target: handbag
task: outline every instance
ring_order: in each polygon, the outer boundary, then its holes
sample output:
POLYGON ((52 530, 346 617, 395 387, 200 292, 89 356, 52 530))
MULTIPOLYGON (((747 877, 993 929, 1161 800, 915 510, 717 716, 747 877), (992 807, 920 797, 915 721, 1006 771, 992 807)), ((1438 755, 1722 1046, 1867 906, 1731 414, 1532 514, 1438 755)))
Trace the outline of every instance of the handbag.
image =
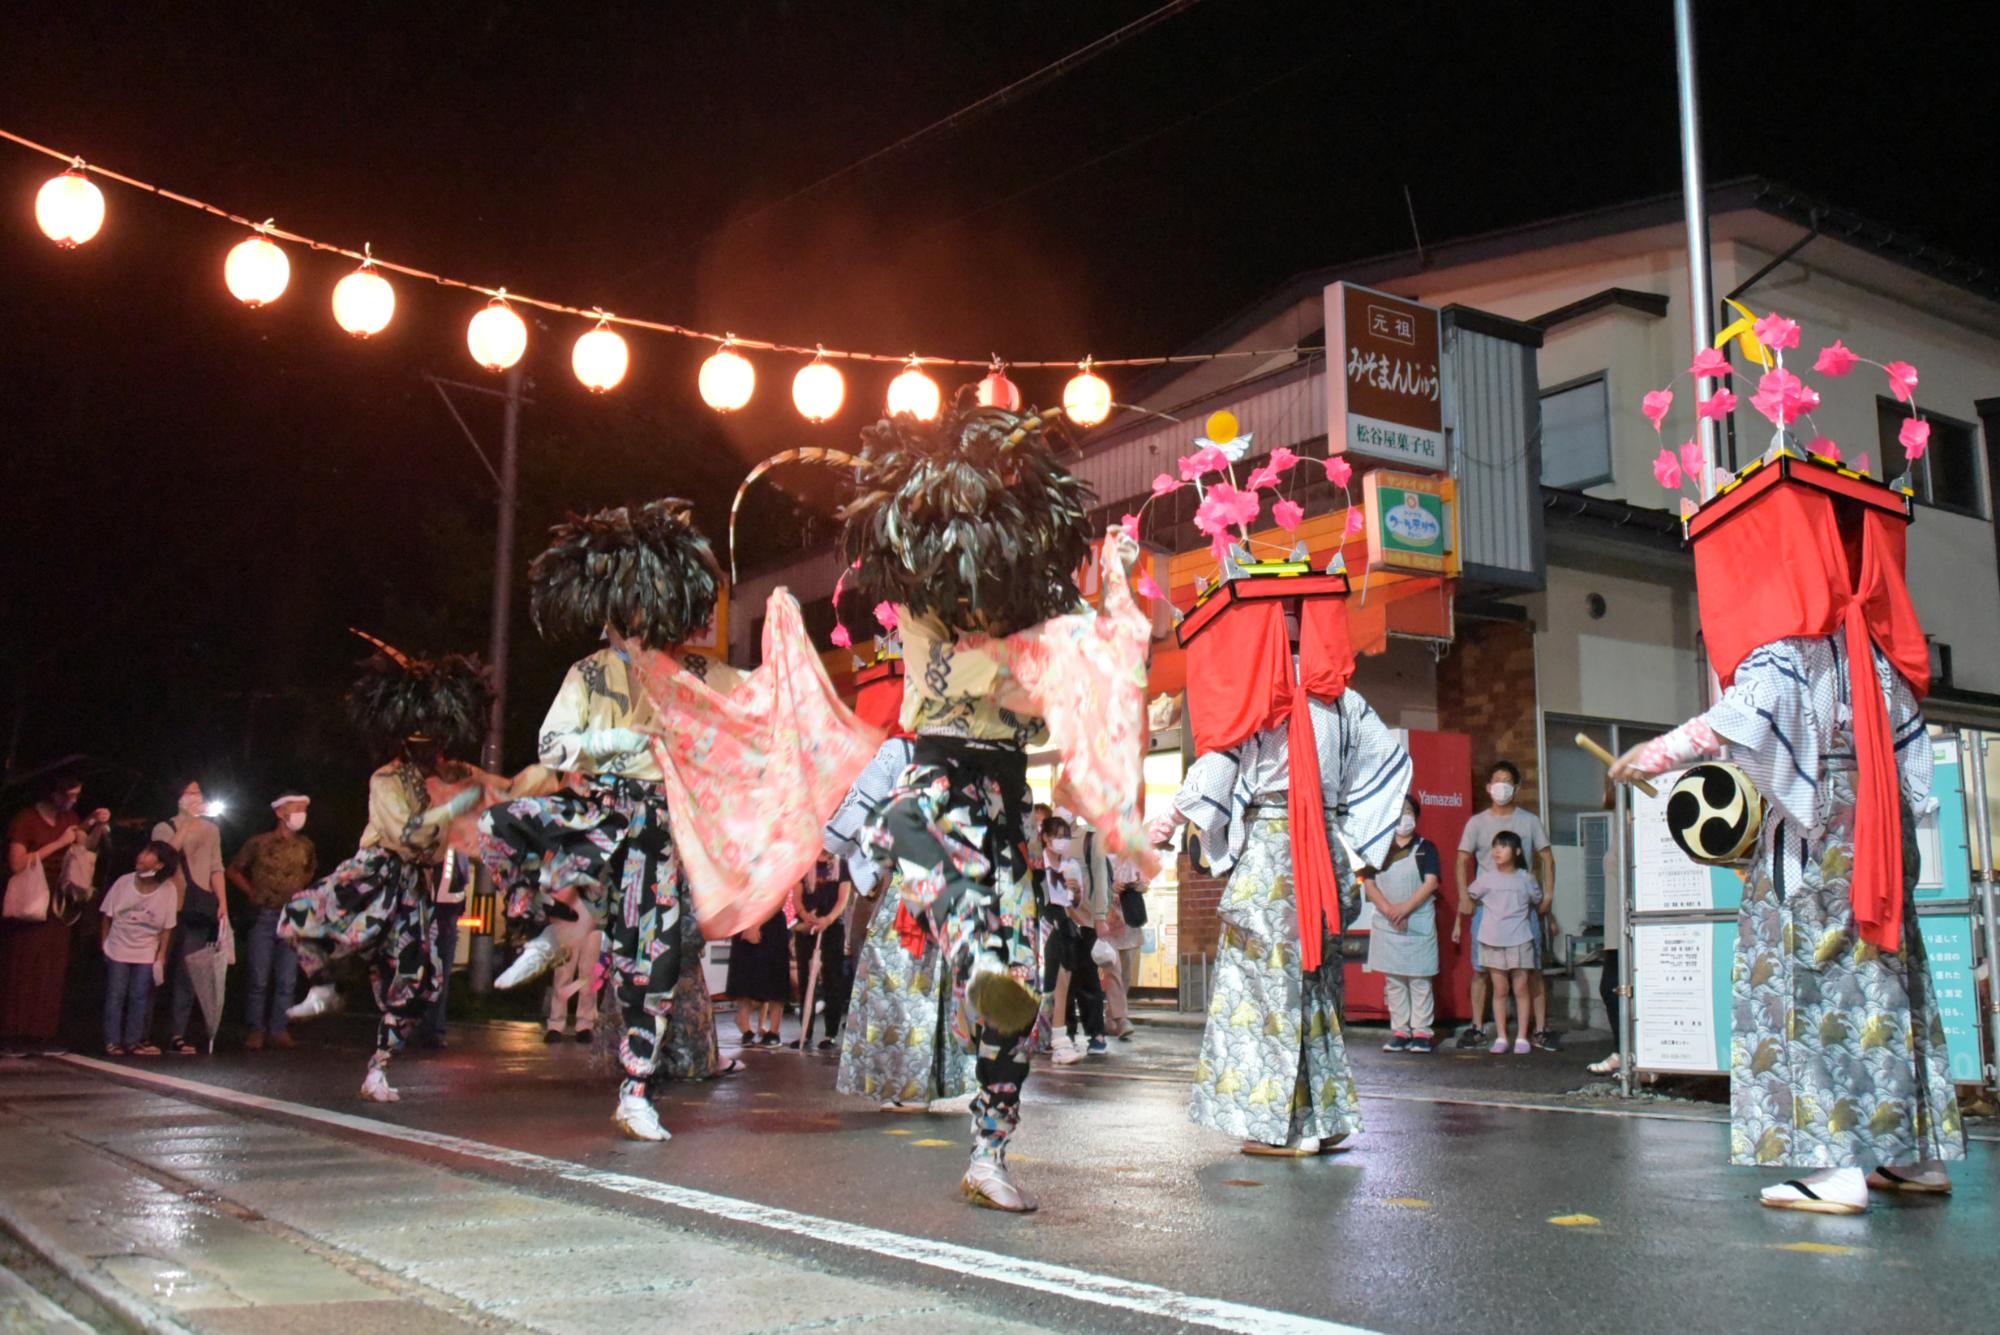
POLYGON ((41 922, 49 918, 51 898, 45 871, 40 858, 33 858, 23 870, 9 877, 4 896, 4 905, 0 905, 0 916, 10 920, 41 922))
POLYGON ((52 892, 51 916, 74 925, 83 910, 95 897, 95 883, 98 854, 78 842, 65 851, 59 874, 60 885, 52 892))
POLYGON ((1136 886, 1127 886, 1119 891, 1120 912, 1127 925, 1133 927, 1144 927, 1148 921, 1146 901, 1143 890, 1136 886))
POLYGON ((1117 963, 1118 957, 1116 950, 1107 942, 1101 939, 1094 943, 1090 952, 1093 963, 1100 967, 1110 967, 1117 963))

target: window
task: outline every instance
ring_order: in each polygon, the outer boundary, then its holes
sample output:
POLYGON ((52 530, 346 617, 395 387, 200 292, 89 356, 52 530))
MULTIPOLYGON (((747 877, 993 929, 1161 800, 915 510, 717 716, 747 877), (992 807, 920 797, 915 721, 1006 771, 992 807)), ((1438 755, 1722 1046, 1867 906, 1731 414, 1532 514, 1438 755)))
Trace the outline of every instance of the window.
POLYGON ((1542 814, 1552 844, 1577 845, 1580 841, 1577 816, 1610 809, 1611 790, 1605 765, 1575 743, 1574 737, 1581 732, 1615 755, 1664 731, 1656 726, 1548 715, 1544 757, 1547 810, 1542 814))
POLYGON ((1605 377, 1601 374, 1550 389, 1540 396, 1542 431, 1542 484, 1554 487, 1580 489, 1607 482, 1613 479, 1608 393, 1605 377))
MULTIPOLYGON (((1983 518, 1985 509, 1980 500, 1982 481, 1975 426, 1925 410, 1924 417, 1932 426, 1926 453, 1909 467, 1916 500, 1943 509, 1983 518)), ((1877 398, 1879 460, 1878 469, 1890 481, 1900 473, 1904 452, 1898 436, 1909 415, 1908 406, 1889 398, 1877 398)))

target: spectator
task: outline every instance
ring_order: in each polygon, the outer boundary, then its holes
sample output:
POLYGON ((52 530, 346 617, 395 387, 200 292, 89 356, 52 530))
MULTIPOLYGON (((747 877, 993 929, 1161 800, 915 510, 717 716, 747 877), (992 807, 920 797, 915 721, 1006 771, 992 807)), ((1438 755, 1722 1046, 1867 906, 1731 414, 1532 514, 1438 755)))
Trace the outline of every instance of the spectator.
POLYGON ((198 1050, 186 1037, 196 1002, 194 981, 188 966, 188 955, 218 941, 229 930, 225 873, 219 827, 204 814, 208 806, 201 785, 192 780, 178 790, 176 815, 155 825, 151 838, 170 844, 178 853, 181 882, 171 969, 170 1037, 165 1050, 174 1055, 195 1055, 198 1050))
POLYGON ((779 1027, 785 1005, 790 997, 790 955, 785 918, 782 908, 761 924, 732 937, 724 990, 735 1000, 742 1046, 779 1044, 779 1027))
POLYGON ((1508 1000, 1510 991, 1517 1009, 1517 1034, 1511 1049, 1516 1055, 1530 1053, 1528 976, 1534 965, 1533 935, 1538 929, 1536 910, 1545 894, 1539 880, 1524 869, 1524 846, 1519 836, 1509 829, 1495 833, 1491 846, 1492 870, 1482 872, 1466 890, 1469 897, 1487 908, 1476 928, 1483 966, 1490 976, 1497 1035, 1489 1051, 1497 1054, 1507 1052, 1508 1000))
MULTIPOLYGON (((808 1004, 808 991, 825 1018, 818 1050, 831 1051, 835 1048, 834 1036, 844 1020, 848 999, 845 968, 845 916, 854 888, 838 858, 822 849, 812 873, 794 888, 792 908, 798 992, 802 1007, 808 1004), (817 987, 810 986, 812 965, 816 953, 821 965, 817 987)), ((802 1013, 802 1042, 810 1038, 814 1017, 812 1013, 802 1013)))
POLYGON ((1130 1017, 1130 994, 1137 981, 1141 947, 1144 939, 1143 928, 1129 921, 1125 912, 1128 895, 1143 895, 1143 886, 1137 866, 1121 857, 1112 863, 1113 894, 1108 895, 1105 914, 1097 923, 1098 940, 1112 951, 1112 961, 1100 967, 1100 979, 1106 999, 1107 1032, 1124 1041, 1130 1041, 1134 1030, 1130 1017))
POLYGON ((1067 817, 1052 813, 1043 824, 1048 893, 1055 929, 1049 943, 1050 957, 1044 967, 1053 966, 1054 979, 1052 1020, 1062 1022, 1068 1046, 1057 1045, 1053 1060, 1061 1065, 1106 1052, 1103 994, 1093 953, 1096 940, 1095 921, 1107 898, 1095 864, 1094 835, 1089 833, 1079 848, 1067 817), (1088 1046, 1077 1043, 1079 1021, 1088 1046))
POLYGON ((114 881, 100 908, 100 941, 108 965, 102 1018, 105 1055, 159 1056, 161 1049, 146 1039, 145 1032, 153 989, 163 979, 176 916, 178 892, 171 874, 179 859, 173 846, 158 840, 148 842, 137 854, 134 871, 114 881))
MULTIPOLYGON (((441 972, 435 997, 421 1019, 415 1037, 427 1049, 444 1049, 447 1045, 446 1029, 451 975, 456 967, 461 918, 466 900, 466 888, 472 877, 472 863, 461 854, 447 854, 442 867, 435 902, 437 907, 433 919, 441 972)), ((578 1036, 587 1034, 589 1026, 585 1023, 578 1036)))
MULTIPOLYGON (((573 1005, 575 1041, 583 1044, 592 1040, 596 1014, 599 966, 604 939, 596 917, 584 911, 573 920, 551 919, 561 953, 551 973, 550 1006, 544 1034, 545 1044, 560 1042, 573 1005)), ((699 955, 682 967, 699 974, 699 955)))
MULTIPOLYGON (((1587 1066, 1588 1073, 1599 1075, 1616 1075, 1622 1068, 1621 1050, 1623 1041, 1619 988, 1621 984, 1621 960, 1625 930, 1625 884, 1619 853, 1620 840, 1613 839, 1604 856, 1604 932, 1599 994, 1606 1011, 1611 1032, 1612 1051, 1603 1059, 1587 1066)), ((1616 798, 1607 784, 1606 807, 1616 810, 1616 798)))
POLYGON ((94 851, 102 842, 111 815, 106 809, 95 810, 86 824, 75 813, 83 782, 73 769, 64 769, 45 777, 35 803, 15 815, 7 833, 9 878, 22 874, 39 861, 51 898, 42 918, 0 920, 0 1046, 9 1056, 54 1049, 58 1037, 73 931, 55 910, 54 896, 64 887, 63 866, 67 852, 75 844, 94 851))
POLYGON ((316 849, 311 839, 303 834, 310 798, 290 793, 273 800, 274 826, 247 839, 227 867, 227 879, 245 896, 253 915, 246 939, 248 966, 246 1001, 246 1050, 259 1050, 267 1044, 288 1049, 296 1044, 287 1032, 287 1010, 296 1000, 298 961, 296 951, 276 935, 283 906, 317 877, 316 849))
POLYGON ((1430 1053, 1434 1048, 1434 1012, 1433 979, 1438 970, 1438 944, 1434 902, 1441 881, 1441 859, 1435 844, 1415 832, 1422 805, 1414 790, 1405 796, 1403 811, 1381 870, 1363 883, 1375 915, 1364 969, 1384 974, 1384 993, 1393 1031, 1384 1051, 1430 1053))
POLYGON ((1494 835, 1503 830, 1514 832, 1531 860, 1530 867, 1542 886, 1541 921, 1532 939, 1537 959, 1530 971, 1530 994, 1535 1010, 1535 1043, 1552 1050, 1557 1041, 1546 1025, 1546 994, 1540 975, 1539 954, 1542 929, 1551 924, 1554 886, 1554 858, 1544 827, 1536 815, 1515 805, 1521 773, 1512 762, 1502 759, 1491 766, 1486 790, 1491 805, 1468 820, 1461 836, 1455 868, 1458 903, 1452 938, 1455 944, 1462 940, 1466 917, 1473 916, 1471 953, 1474 972, 1470 988, 1470 1022, 1457 1038, 1460 1049, 1476 1049, 1485 1043, 1483 1020, 1487 1008, 1488 976, 1483 967, 1481 939, 1475 905, 1466 892, 1475 875, 1492 869, 1491 848, 1494 835))

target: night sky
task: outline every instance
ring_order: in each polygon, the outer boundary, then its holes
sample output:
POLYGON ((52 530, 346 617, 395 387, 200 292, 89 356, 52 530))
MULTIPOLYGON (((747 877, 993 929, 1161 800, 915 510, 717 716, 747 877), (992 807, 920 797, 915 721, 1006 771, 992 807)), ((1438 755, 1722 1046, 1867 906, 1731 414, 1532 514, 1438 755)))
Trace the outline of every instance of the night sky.
MULTIPOLYGON (((1020 359, 1169 353, 1298 271, 1411 247, 1406 185, 1426 244, 1679 188, 1670 9, 1667 4, 1283 3, 1207 0, 1021 98, 799 199, 785 196, 1158 7, 1137 3, 507 3, 184 6, 81 3, 15 17, 0 87, 0 126, 242 213, 456 276, 589 306, 806 344, 1020 359)), ((81 251, 58 253, 33 226, 32 196, 56 164, 0 143, 0 383, 8 482, 0 491, 0 538, 8 553, 0 691, 11 771, 85 751, 103 766, 88 797, 164 815, 168 788, 190 773, 248 800, 302 784, 329 803, 316 827, 336 842, 352 835, 367 767, 337 705, 360 649, 352 624, 414 650, 485 648, 493 488, 422 373, 481 380, 462 342, 475 297, 400 280, 395 324, 365 345, 337 331, 325 302, 348 262, 294 252, 292 288, 269 310, 245 311, 222 288, 221 261, 239 230, 110 184, 105 231, 81 251)), ((1981 5, 1699 5, 1710 178, 1764 173, 1985 263, 2000 264, 1990 149, 1995 25, 1981 5)), ((750 461, 792 444, 851 442, 892 371, 852 367, 844 417, 808 428, 788 402, 795 360, 760 356, 758 400, 721 421, 693 393, 703 345, 635 335, 633 372, 617 394, 592 400, 566 366, 578 322, 551 319, 529 348, 521 562, 563 509, 687 494, 719 541, 728 497, 750 461)), ((564 663, 590 646, 539 642, 519 593, 508 765, 519 766, 564 663)), ((748 565, 826 536, 832 480, 793 475, 804 509, 771 490, 755 506, 748 565)), ((1016 373, 1031 401, 1059 398, 1062 373, 1016 373)), ((468 419, 497 440, 498 411, 471 399, 468 419)))

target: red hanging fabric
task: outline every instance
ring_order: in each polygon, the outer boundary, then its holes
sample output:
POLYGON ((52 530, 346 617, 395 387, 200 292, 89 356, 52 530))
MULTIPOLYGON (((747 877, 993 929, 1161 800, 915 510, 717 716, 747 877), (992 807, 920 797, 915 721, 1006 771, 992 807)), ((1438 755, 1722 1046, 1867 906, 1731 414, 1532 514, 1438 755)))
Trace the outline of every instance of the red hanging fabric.
POLYGON ((1200 755, 1227 749, 1283 720, 1287 729, 1289 768, 1287 811, 1291 835, 1294 888, 1298 906, 1302 968, 1313 970, 1323 963, 1322 943, 1328 921, 1338 922, 1339 888, 1326 832, 1323 787, 1309 700, 1331 701, 1343 693, 1355 667, 1344 598, 1244 600, 1227 609, 1188 645, 1189 714, 1200 755), (1284 613, 1288 602, 1300 613, 1299 679, 1295 681, 1284 613))
POLYGON ((904 693, 905 671, 900 661, 891 660, 874 665, 860 672, 856 677, 857 688, 854 709, 855 715, 865 723, 891 735, 908 736, 900 723, 904 693))
POLYGON ((1905 581, 1907 526, 1901 517, 1872 507, 1861 510, 1860 570, 1850 570, 1833 498, 1809 485, 1778 485, 1697 537, 1694 548, 1704 637, 1719 677, 1727 686, 1740 662, 1759 646, 1781 638, 1843 634, 1848 661, 1858 775, 1851 899, 1863 940, 1893 954, 1903 949, 1903 858, 1900 795, 1892 733, 1870 646, 1878 646, 1920 699, 1929 687, 1928 648, 1905 581))

